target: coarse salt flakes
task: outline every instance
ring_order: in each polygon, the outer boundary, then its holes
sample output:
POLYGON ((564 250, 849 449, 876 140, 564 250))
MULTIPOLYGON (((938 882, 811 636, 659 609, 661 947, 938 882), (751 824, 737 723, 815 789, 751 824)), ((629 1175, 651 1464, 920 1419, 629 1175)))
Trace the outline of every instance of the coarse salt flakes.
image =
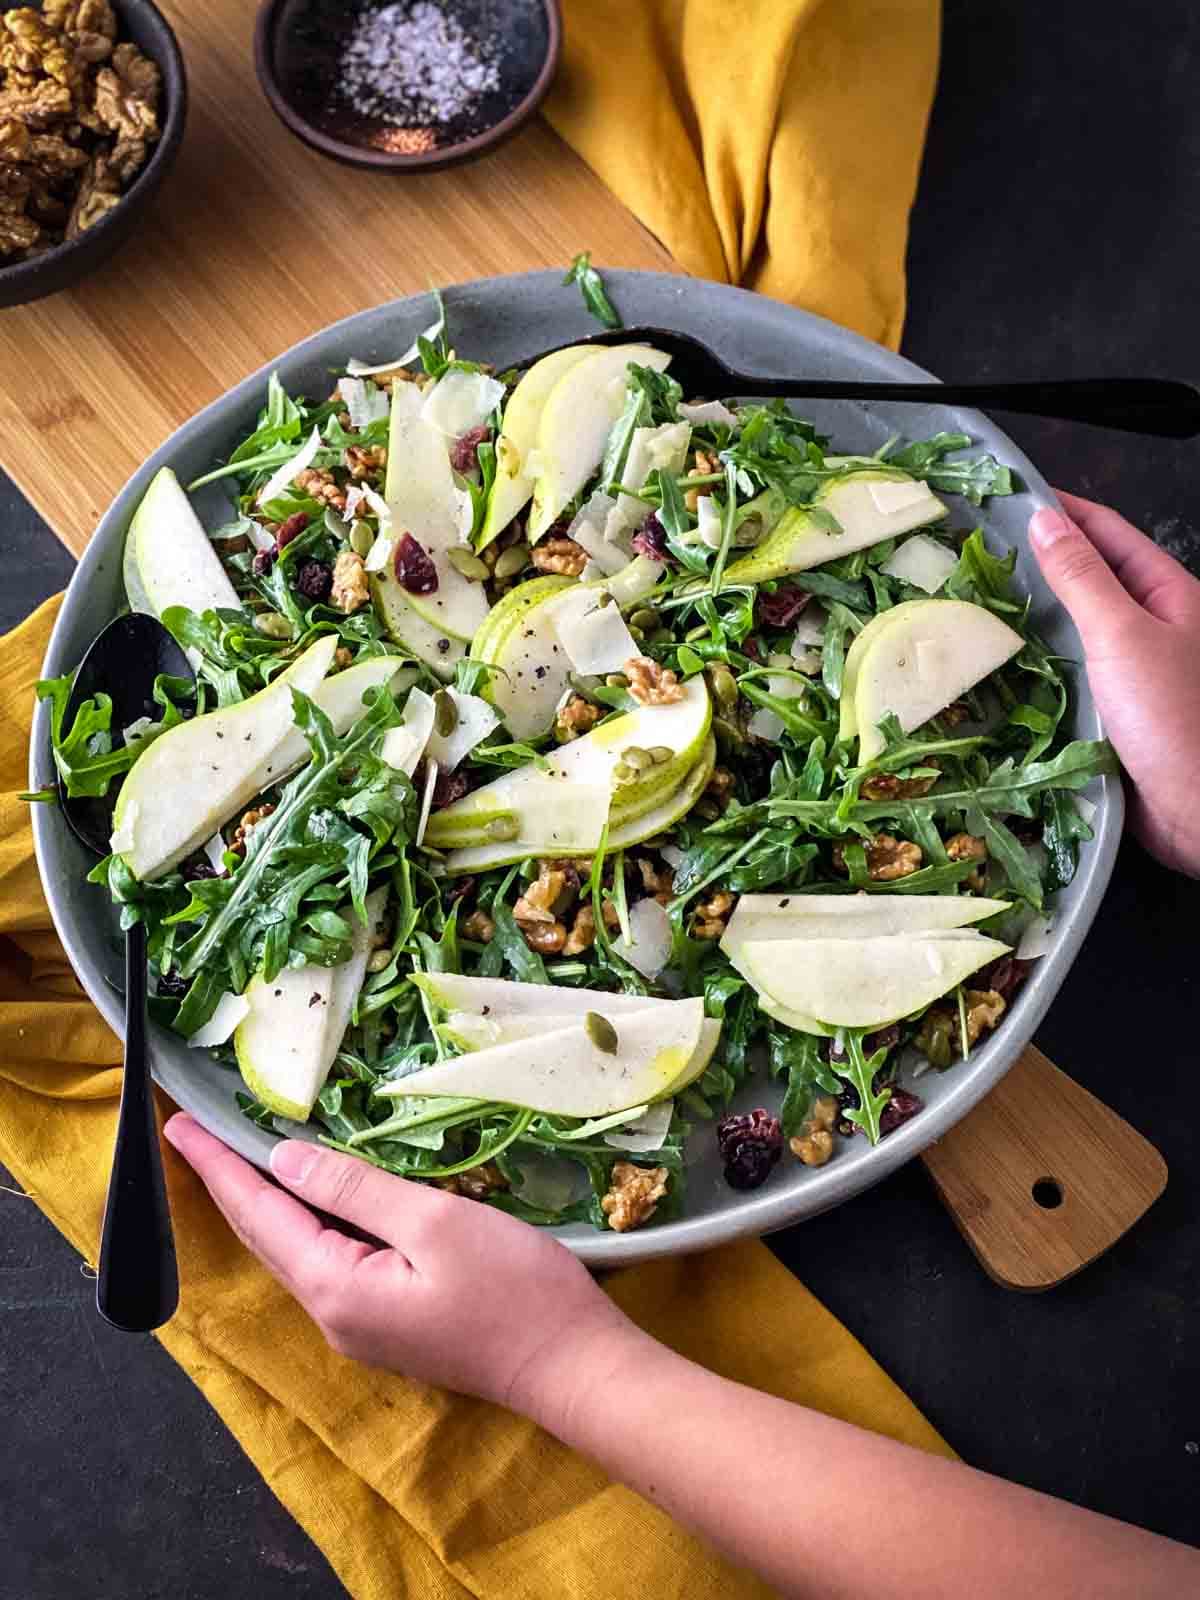
POLYGON ((470 38, 457 22, 429 0, 419 0, 414 4, 392 4, 363 12, 356 22, 342 51, 338 94, 356 113, 412 131, 413 123, 445 124, 467 112, 479 98, 500 88, 499 69, 487 46, 470 38))

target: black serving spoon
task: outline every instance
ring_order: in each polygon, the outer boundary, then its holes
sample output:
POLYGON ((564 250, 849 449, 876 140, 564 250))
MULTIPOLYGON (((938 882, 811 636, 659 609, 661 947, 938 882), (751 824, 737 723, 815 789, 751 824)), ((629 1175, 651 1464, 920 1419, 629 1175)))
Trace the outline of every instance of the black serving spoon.
MULTIPOLYGON (((97 1284, 97 1308, 107 1321, 123 1331, 144 1332, 160 1326, 173 1314, 179 1299, 177 1263, 155 1119, 147 1042, 147 954, 145 924, 139 920, 126 931, 126 1015, 124 1073, 115 1146, 103 1224, 97 1284)), ((158 720, 162 711, 153 698, 153 683, 160 674, 192 678, 192 668, 176 641, 154 617, 135 612, 115 619, 96 637, 76 673, 64 723, 68 728, 82 702, 102 691, 111 697, 113 743, 120 742, 120 731, 145 715, 158 720)), ((110 853, 113 799, 68 797, 61 776, 58 782, 59 801, 68 825, 86 848, 103 857, 110 853)))
MULTIPOLYGON (((1148 378, 1114 378, 1055 380, 1009 383, 975 382, 970 383, 843 381, 753 376, 734 371, 703 343, 687 334, 655 327, 641 326, 597 333, 577 342, 598 345, 647 343, 672 356, 670 373, 682 386, 685 396, 923 402, 939 405, 962 405, 981 410, 1001 410, 1178 439, 1200 435, 1200 391, 1183 381, 1148 378)), ((541 357, 532 357, 521 365, 527 367, 541 357)))

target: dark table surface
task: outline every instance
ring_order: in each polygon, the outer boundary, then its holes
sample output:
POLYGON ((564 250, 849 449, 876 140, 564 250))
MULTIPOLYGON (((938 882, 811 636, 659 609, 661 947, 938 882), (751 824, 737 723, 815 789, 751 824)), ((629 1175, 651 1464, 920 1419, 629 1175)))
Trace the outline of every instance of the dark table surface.
MULTIPOLYGON (((1004 1292, 983 1276, 916 1165, 831 1214, 774 1237, 772 1247, 868 1347, 966 1459, 979 1467, 1179 1538, 1200 1541, 1200 1349, 1193 1329, 1200 1281, 1199 1121, 1193 1101, 1196 982, 1192 950, 1200 887, 1171 877, 1129 841, 1093 932, 1038 1037, 1043 1049, 1157 1144, 1172 1171, 1165 1197, 1109 1255, 1064 1287, 1037 1298, 1004 1292)), ((1200 368, 1195 272, 1200 246, 1200 13, 1186 0, 1162 0, 1152 25, 1116 0, 1067 0, 1055 7, 948 0, 943 68, 912 230, 907 355, 943 376, 1023 378, 1148 372, 1197 380, 1200 368)), ((0 1192, 0 1409, 6 1420, 0 1463, 0 1506, 7 1508, 0 1600, 79 1600, 98 1595, 200 1600, 253 1591, 260 1600, 328 1600, 344 1592, 321 1556, 278 1505, 208 1405, 151 1339, 121 1336, 100 1323, 78 1261, 29 1200, 0 1192)), ((1200 572, 1196 445, 1160 444, 1084 428, 1015 420, 1010 431, 1052 481, 1112 502, 1200 572)), ((67 579, 71 563, 21 499, 0 479, 0 625, 9 626, 67 579)))

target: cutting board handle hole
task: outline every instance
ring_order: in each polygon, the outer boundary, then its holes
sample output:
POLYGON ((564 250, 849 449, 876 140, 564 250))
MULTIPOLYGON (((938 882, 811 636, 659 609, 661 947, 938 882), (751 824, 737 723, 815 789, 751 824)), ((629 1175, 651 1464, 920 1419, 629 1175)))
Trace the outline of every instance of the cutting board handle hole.
POLYGON ((1062 1205, 1064 1197, 1062 1188, 1056 1180, 1050 1177, 1044 1177, 1036 1180, 1032 1186, 1032 1197, 1037 1205, 1045 1209, 1055 1209, 1062 1205))

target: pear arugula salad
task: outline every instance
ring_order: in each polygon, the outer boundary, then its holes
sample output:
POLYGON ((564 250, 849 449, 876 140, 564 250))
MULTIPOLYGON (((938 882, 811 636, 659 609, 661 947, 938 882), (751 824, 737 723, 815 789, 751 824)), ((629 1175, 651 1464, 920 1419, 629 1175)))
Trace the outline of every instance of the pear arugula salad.
POLYGON ((1108 745, 1067 738, 1068 687, 1012 585, 1014 557, 991 552, 970 508, 1014 489, 1009 470, 956 434, 841 455, 786 406, 684 396, 663 353, 644 344, 572 345, 505 374, 453 354, 443 317, 386 368, 351 361, 327 399, 292 396, 273 378, 255 428, 221 464, 185 489, 168 468, 154 477, 128 529, 124 574, 130 607, 158 615, 186 652, 196 676, 157 680, 160 719, 117 729, 103 693, 67 717, 71 678, 48 680, 54 757, 67 792, 115 799, 111 853, 90 875, 148 934, 155 1016, 241 1073, 243 1111, 276 1132, 307 1121, 324 1141, 405 1176, 438 1183, 541 1224, 583 1220, 621 1231, 682 1213, 686 1138, 708 1124, 735 1189, 761 1185, 785 1153, 819 1167, 853 1136, 875 1142, 922 1108, 912 1078, 952 1069, 998 1021, 1049 937, 1046 898, 1071 878, 1090 813, 1079 789, 1116 767, 1108 745), (782 1085, 780 1113, 728 1114, 733 1095, 758 1070, 782 1085), (206 530, 189 494, 219 480, 230 490, 229 520, 206 530))

